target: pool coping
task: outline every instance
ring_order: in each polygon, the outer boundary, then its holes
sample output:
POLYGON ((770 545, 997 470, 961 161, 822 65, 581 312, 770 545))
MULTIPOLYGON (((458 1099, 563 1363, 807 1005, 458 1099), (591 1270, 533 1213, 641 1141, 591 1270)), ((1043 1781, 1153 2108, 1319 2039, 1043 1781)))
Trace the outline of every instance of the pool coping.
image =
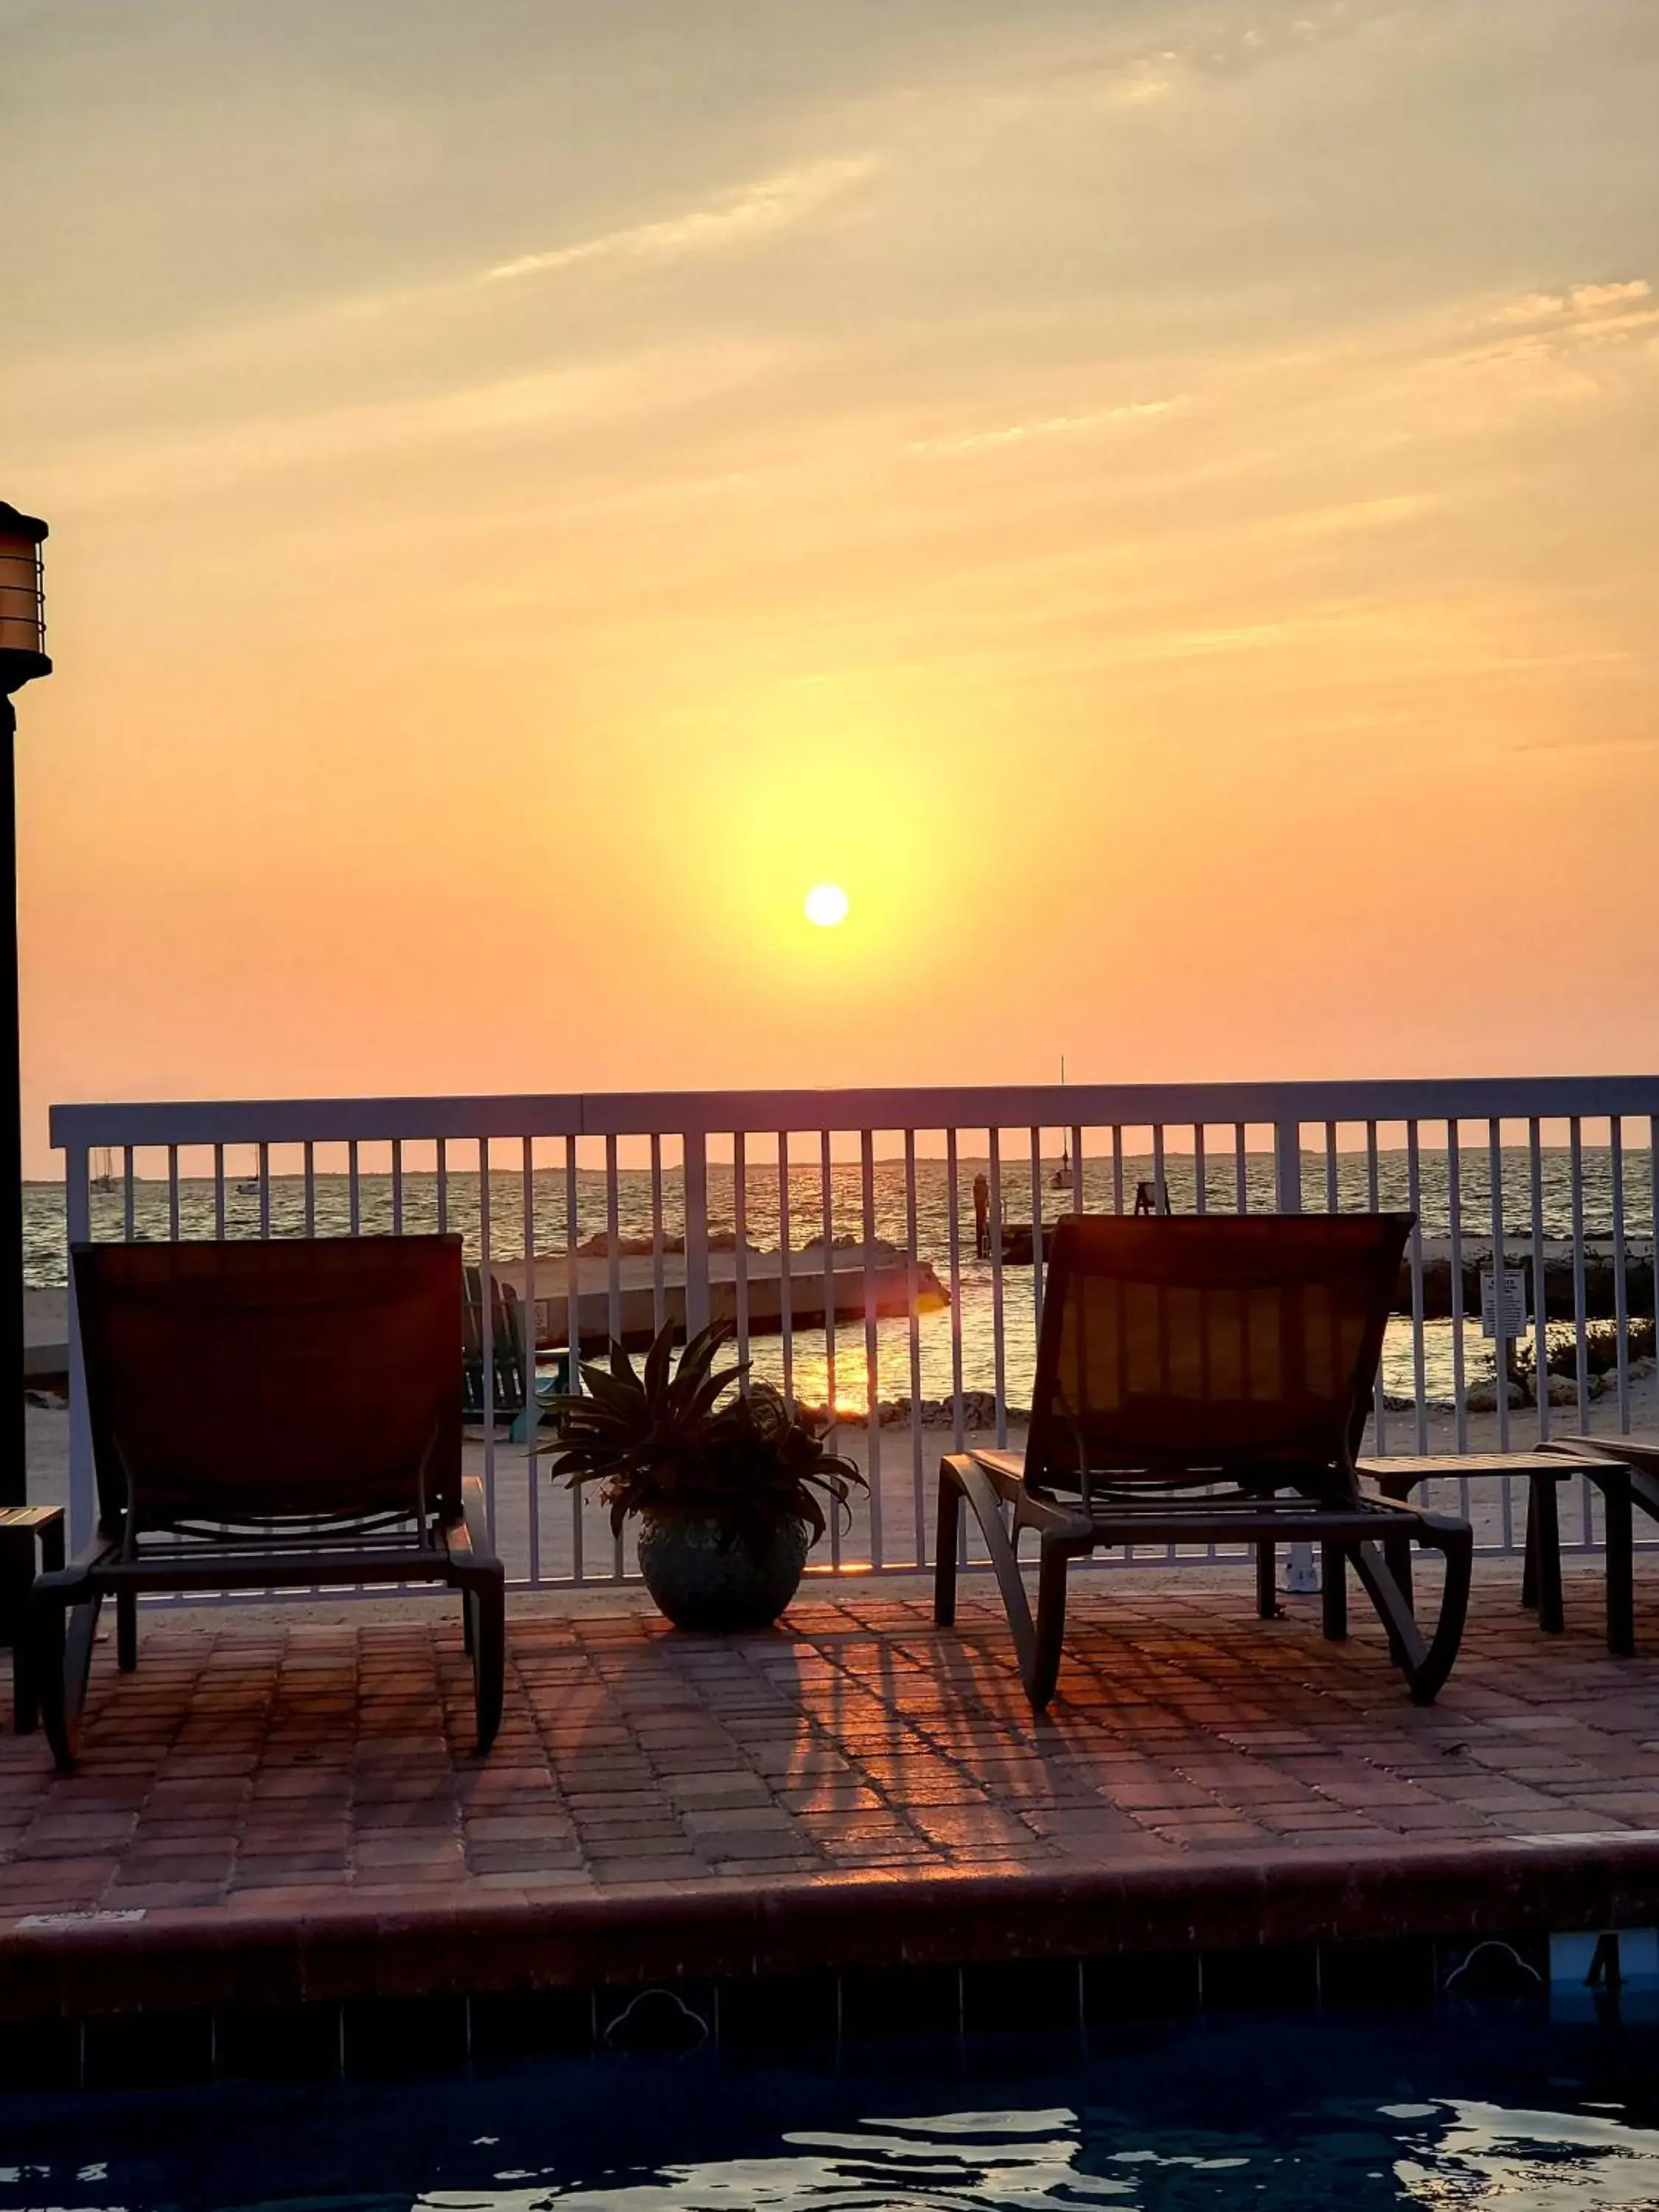
POLYGON ((814 1971, 1218 1952, 1411 1938, 1506 1938, 1659 1925, 1659 1830, 1510 1838, 1453 1844, 1232 1851, 1160 1863, 1121 1858, 1035 1871, 878 1869, 477 1896, 368 1905, 333 1897, 289 1912, 225 1905, 81 1914, 14 1914, 0 1923, 0 2021, 17 2024, 108 2014, 295 2005, 780 1977, 814 1971))

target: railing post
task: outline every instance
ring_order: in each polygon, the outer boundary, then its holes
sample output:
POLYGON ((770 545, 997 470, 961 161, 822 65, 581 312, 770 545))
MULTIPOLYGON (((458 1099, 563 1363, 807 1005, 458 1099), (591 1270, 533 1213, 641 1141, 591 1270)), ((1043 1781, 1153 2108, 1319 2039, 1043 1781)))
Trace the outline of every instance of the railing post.
MULTIPOLYGON (((1301 1148, 1301 1126, 1298 1121, 1280 1121, 1274 1125, 1274 1156, 1277 1208, 1281 1214, 1299 1214, 1302 1211, 1301 1148)), ((1311 1594, 1320 1589, 1320 1577, 1314 1547, 1301 1541, 1286 1547, 1284 1587, 1291 1594, 1311 1594)))
POLYGON ((1301 1126, 1298 1121, 1279 1121, 1273 1127, 1277 1209, 1280 1213, 1298 1214, 1303 1211, 1301 1167, 1301 1126))
POLYGON ((70 1532, 71 1553, 79 1552, 91 1540, 96 1524, 92 1447, 72 1255, 74 1245, 90 1241, 88 1148, 77 1143, 66 1147, 66 1318, 69 1373, 70 1532))
POLYGON ((706 1138, 700 1132, 686 1133, 684 1141, 686 1284, 686 1333, 689 1339, 708 1324, 710 1306, 708 1230, 706 1138))

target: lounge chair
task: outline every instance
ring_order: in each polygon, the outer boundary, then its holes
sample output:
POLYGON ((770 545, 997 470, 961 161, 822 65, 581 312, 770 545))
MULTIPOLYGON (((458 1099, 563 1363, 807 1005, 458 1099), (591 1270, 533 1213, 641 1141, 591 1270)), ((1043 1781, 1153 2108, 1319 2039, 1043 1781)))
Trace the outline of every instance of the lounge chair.
POLYGON ((500 1723, 504 1672, 504 1576, 486 1534, 481 1484, 462 1474, 458 1311, 461 1303, 461 1249, 456 1237, 76 1246, 72 1255, 97 1488, 99 1528, 89 1547, 67 1567, 36 1578, 30 1620, 44 1723, 59 1768, 74 1766, 98 1613, 106 1595, 116 1599, 119 1667, 136 1666, 137 1594, 442 1582, 460 1591, 474 1677, 477 1750, 487 1751, 500 1723))
MULTIPOLYGON (((527 1344, 522 1310, 513 1286, 491 1275, 490 1344, 492 1378, 490 1405, 493 1417, 507 1418, 525 1409, 527 1344)), ((482 1419, 485 1405, 483 1353, 482 1270, 475 1265, 466 1265, 464 1277, 462 1388, 464 1413, 473 1420, 482 1419)))
MULTIPOLYGON (((556 1402, 570 1388, 569 1355, 567 1350, 542 1354, 534 1351, 525 1304, 512 1284, 492 1277, 491 1318, 492 1421, 508 1418, 510 1440, 517 1445, 528 1443, 532 1425, 556 1409, 556 1402), (533 1377, 534 1409, 526 1396, 526 1377, 533 1377)), ((468 1420, 481 1422, 484 1416, 482 1270, 470 1264, 465 1270, 465 1297, 463 1311, 463 1408, 468 1420)))
POLYGON ((935 1621, 953 1624, 961 1500, 972 1506, 990 1552, 1030 1701, 1040 1712, 1055 1691, 1070 1560, 1104 1546, 1243 1542, 1256 1549, 1258 1611, 1274 1615, 1274 1547, 1284 1540, 1322 1546, 1324 1632, 1333 1640, 1346 1635, 1346 1565, 1351 1565, 1387 1628, 1391 1652, 1418 1703, 1431 1703, 1454 1664, 1467 1608, 1474 1540, 1468 1522, 1362 1495, 1353 1471, 1410 1218, 1397 1216, 1065 1218, 1052 1233, 1027 1452, 972 1451, 944 1459, 939 1481, 935 1621), (1438 1622, 1425 1643, 1396 1572, 1413 1540, 1444 1554, 1445 1572, 1438 1622), (1040 1536, 1038 1600, 1034 1622, 1017 1557, 1026 1528, 1040 1536))

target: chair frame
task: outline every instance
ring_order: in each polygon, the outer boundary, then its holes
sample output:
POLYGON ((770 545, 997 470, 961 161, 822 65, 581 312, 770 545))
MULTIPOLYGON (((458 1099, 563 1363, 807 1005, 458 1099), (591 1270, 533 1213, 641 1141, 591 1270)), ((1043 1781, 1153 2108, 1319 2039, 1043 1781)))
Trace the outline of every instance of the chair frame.
MULTIPOLYGON (((1276 1547, 1282 1542, 1317 1542, 1322 1553, 1322 1632, 1334 1642, 1347 1636, 1346 1567, 1351 1566, 1387 1631, 1390 1659, 1402 1670, 1414 1703, 1430 1705, 1452 1670, 1465 1624, 1473 1564, 1473 1529, 1468 1521, 1362 1494, 1354 1471, 1399 1254, 1377 1269, 1378 1304, 1355 1369, 1344 1437, 1323 1495, 1283 1496, 1238 1490, 1212 1494, 1178 1494, 1182 1470, 1164 1467, 1139 1497, 1094 1495, 1085 1466, 1077 1492, 1057 1496, 1042 1458, 996 1450, 947 1455, 940 1463, 936 1537, 934 1620, 942 1628, 954 1625, 962 1504, 969 1505, 982 1533, 1013 1637, 1022 1680, 1035 1711, 1044 1711, 1054 1695, 1064 1638, 1068 1568, 1073 1559, 1117 1544, 1244 1541, 1255 1548, 1257 1614, 1267 1620, 1281 1613, 1275 1593, 1276 1547), (1446 1567, 1438 1619, 1426 1638, 1413 1612, 1409 1564, 1412 1542, 1443 1553, 1446 1567), (1021 1536, 1029 1530, 1038 1536, 1038 1601, 1033 1615, 1018 1554, 1021 1536)), ((1060 1307, 1073 1245, 1112 1223, 1116 1235, 1130 1224, 1118 1217, 1066 1217, 1054 1227, 1033 1401, 1033 1442, 1042 1433, 1042 1411, 1058 1403, 1060 1307)), ((1188 1235, 1200 1224, 1193 1217, 1134 1222, 1130 1236, 1188 1235)), ((1203 1217, 1211 1232, 1226 1235, 1231 1217, 1203 1217)), ((1403 1248, 1409 1218, 1385 1217, 1396 1224, 1403 1248)), ((1200 1481, 1206 1470, 1194 1468, 1183 1479, 1200 1481)))
MULTIPOLYGON (((488 1753, 501 1721, 505 1670, 505 1574, 489 1537, 482 1482, 460 1470, 459 1340, 453 1388, 425 1375, 413 1378, 414 1388, 445 1387, 447 1407, 425 1464, 409 1468, 409 1509, 379 1504, 328 1516, 277 1511, 206 1525, 199 1518, 137 1514, 111 1441, 113 1381, 100 1354, 100 1302, 105 1278, 121 1273, 123 1245, 77 1245, 73 1251, 100 1499, 99 1525, 92 1540, 70 1563, 38 1576, 31 1595, 29 1635, 43 1723, 59 1771, 75 1771, 98 1623, 106 1597, 116 1603, 118 1667, 129 1673, 137 1666, 137 1597, 141 1595, 441 1583, 462 1596, 465 1648, 473 1665, 477 1752, 488 1753)), ((433 1277, 439 1292, 452 1269, 455 1306, 461 1303, 461 1247, 459 1237, 305 1240, 330 1266, 349 1268, 349 1253, 396 1252, 433 1277)), ((263 1250, 291 1261, 302 1240, 283 1240, 281 1245, 237 1247, 241 1267, 263 1250)))

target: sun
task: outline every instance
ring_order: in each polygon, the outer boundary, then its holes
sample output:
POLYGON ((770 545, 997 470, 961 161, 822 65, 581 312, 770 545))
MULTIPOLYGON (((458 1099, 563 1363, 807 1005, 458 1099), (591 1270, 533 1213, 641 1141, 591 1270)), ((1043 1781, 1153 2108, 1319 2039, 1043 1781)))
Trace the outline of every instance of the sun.
POLYGON ((824 883, 815 886, 806 894, 805 910, 807 919, 819 927, 832 928, 839 926, 847 919, 849 910, 849 901, 844 890, 837 884, 824 883))

